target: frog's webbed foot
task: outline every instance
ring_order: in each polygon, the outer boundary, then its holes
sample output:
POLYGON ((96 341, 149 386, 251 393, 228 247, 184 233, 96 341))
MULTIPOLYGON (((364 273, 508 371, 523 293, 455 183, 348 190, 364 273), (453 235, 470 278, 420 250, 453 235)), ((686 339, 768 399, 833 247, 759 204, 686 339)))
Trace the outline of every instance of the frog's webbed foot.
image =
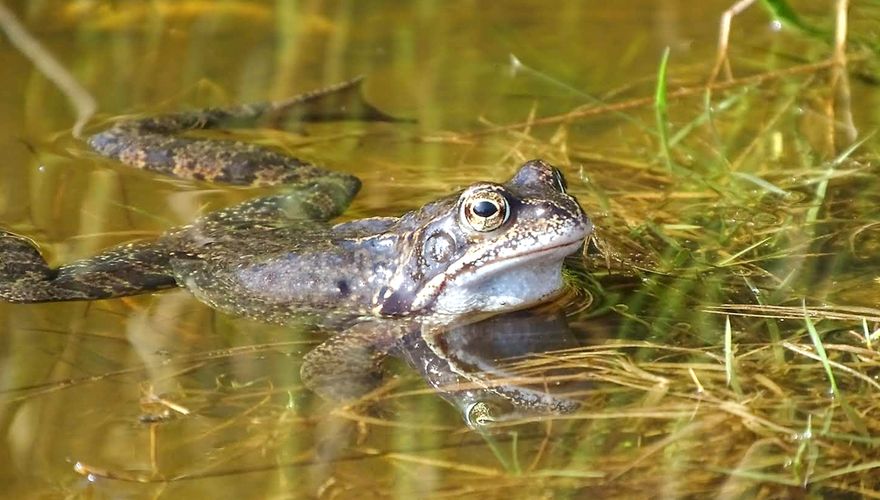
POLYGON ((363 75, 350 80, 295 96, 289 99, 270 103, 270 108, 264 115, 264 121, 273 126, 279 126, 284 122, 310 122, 352 120, 371 121, 404 122, 412 122, 412 120, 392 116, 378 109, 364 99, 361 88, 364 80, 363 75))
POLYGON ((380 322, 367 322, 358 324, 346 331, 332 336, 304 356, 300 372, 304 385, 323 398, 332 401, 349 401, 361 397, 379 386, 383 379, 380 363, 403 333, 400 328, 407 328, 402 325, 387 327, 380 322))
POLYGON ((32 242, 26 238, 0 230, 0 300, 23 303, 81 300, 90 300, 137 294, 176 286, 170 266, 168 250, 159 245, 139 243, 121 246, 94 257, 55 268, 50 267, 32 242))

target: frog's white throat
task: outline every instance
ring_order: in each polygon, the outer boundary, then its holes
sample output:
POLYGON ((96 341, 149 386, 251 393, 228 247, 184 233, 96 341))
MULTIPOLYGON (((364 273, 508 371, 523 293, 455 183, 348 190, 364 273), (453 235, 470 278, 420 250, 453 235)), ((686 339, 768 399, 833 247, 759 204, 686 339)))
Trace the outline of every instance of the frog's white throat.
POLYGON ((427 283, 419 292, 413 304, 413 310, 430 310, 433 314, 454 316, 480 312, 497 312, 517 310, 544 302, 561 292, 564 286, 561 269, 564 258, 575 251, 581 245, 579 240, 522 256, 518 256, 487 263, 477 267, 464 264, 458 273, 446 273, 427 283))

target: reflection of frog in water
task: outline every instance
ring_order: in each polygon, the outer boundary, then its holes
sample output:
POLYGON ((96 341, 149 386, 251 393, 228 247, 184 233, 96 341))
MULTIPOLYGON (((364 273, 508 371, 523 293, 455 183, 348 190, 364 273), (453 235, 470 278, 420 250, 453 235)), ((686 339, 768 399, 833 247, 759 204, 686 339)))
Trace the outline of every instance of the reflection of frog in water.
POLYGON ((97 152, 133 166, 185 178, 251 185, 287 184, 284 194, 262 197, 206 215, 187 226, 170 230, 154 241, 134 243, 113 248, 99 255, 56 268, 49 267, 30 240, 0 230, 0 299, 12 302, 38 302, 111 298, 182 286, 215 308, 265 321, 282 322, 304 315, 320 321, 333 316, 349 326, 369 317, 406 317, 442 324, 462 315, 494 313, 523 308, 549 299, 562 289, 561 267, 563 259, 580 247, 592 226, 578 203, 567 192, 560 172, 539 159, 527 163, 506 184, 479 183, 398 217, 375 217, 332 225, 327 222, 345 209, 361 184, 354 176, 329 171, 264 147, 237 142, 183 136, 186 131, 244 124, 293 115, 302 121, 354 118, 382 120, 390 118, 359 99, 357 80, 281 102, 188 112, 120 122, 88 141, 97 152))
POLYGON ((536 414, 569 413, 581 405, 572 393, 583 387, 583 382, 567 381, 582 379, 582 369, 547 362, 549 353, 579 347, 580 343, 569 327, 566 317, 558 307, 550 311, 527 310, 506 313, 478 322, 453 328, 432 335, 407 336, 395 352, 419 372, 443 397, 457 408, 470 426, 478 427, 495 422, 536 414))
POLYGON ((375 363, 388 355, 402 359, 445 399, 459 411, 470 427, 482 429, 496 422, 537 414, 567 413, 579 408, 579 402, 572 393, 582 388, 583 370, 548 362, 548 353, 580 347, 581 343, 573 334, 561 309, 554 305, 551 310, 528 310, 509 312, 471 323, 435 326, 429 329, 415 328, 384 344, 376 343, 375 338, 365 338, 359 349, 352 349, 357 344, 349 338, 345 349, 333 349, 315 358, 321 349, 307 355, 303 369, 304 381, 311 389, 327 399, 350 399, 362 395, 376 386, 383 378, 375 363), (321 369, 333 365, 334 370, 321 369))

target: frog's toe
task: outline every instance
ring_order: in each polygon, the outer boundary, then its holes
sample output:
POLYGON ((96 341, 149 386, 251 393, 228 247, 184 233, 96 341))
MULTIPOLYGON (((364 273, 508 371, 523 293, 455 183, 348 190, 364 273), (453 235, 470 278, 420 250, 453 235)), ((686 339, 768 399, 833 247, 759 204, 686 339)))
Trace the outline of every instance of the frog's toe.
POLYGON ((138 294, 176 286, 168 261, 169 251, 163 246, 155 243, 131 244, 120 246, 90 258, 77 261, 55 268, 49 266, 34 243, 24 237, 0 230, 0 300, 21 303, 91 300, 138 294))

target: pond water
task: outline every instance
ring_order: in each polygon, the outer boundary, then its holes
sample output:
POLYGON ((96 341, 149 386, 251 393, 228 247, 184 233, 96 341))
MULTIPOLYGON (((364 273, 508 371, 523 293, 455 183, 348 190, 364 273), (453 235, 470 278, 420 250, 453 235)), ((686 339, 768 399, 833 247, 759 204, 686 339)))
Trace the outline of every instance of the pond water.
POLYGON ((215 312, 182 290, 106 301, 28 305, 0 303, 0 483, 5 497, 185 498, 690 497, 880 496, 880 415, 877 408, 880 332, 880 222, 876 127, 878 120, 876 2, 851 6, 846 71, 833 70, 833 2, 791 2, 797 16, 777 21, 759 4, 733 20, 730 76, 722 72, 710 93, 705 85, 715 61, 719 18, 730 1, 648 0, 543 2, 207 1, 106 2, 37 0, 6 3, 0 42, 0 227, 33 238, 53 263, 69 262, 121 242, 149 238, 206 212, 268 192, 160 178, 96 156, 74 132, 80 120, 86 135, 120 117, 281 98, 365 74, 364 95, 375 106, 410 123, 324 123, 278 130, 235 130, 235 136, 281 148, 359 177, 365 186, 344 218, 399 214, 479 180, 505 180, 526 160, 541 157, 559 167, 598 229, 586 255, 569 258, 569 291, 536 323, 477 325, 447 343, 462 350, 495 342, 506 376, 571 382, 561 411, 518 415, 480 431, 462 419, 473 401, 459 393, 431 389, 448 381, 425 372, 432 359, 419 350, 388 360, 384 380, 365 398, 349 404, 329 402, 304 386, 299 376, 303 355, 331 334, 301 325, 272 326, 215 312), (508 346, 505 335, 528 337, 552 352, 529 355, 508 346), (665 112, 654 103, 664 49, 669 49, 665 112))

